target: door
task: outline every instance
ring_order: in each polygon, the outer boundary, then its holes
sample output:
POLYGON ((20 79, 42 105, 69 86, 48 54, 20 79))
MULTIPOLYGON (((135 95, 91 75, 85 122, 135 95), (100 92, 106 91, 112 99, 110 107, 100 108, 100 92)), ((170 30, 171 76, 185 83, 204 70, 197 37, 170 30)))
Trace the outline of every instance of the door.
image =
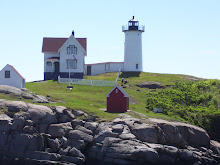
POLYGON ((87 75, 91 75, 91 66, 87 66, 87 75))
POLYGON ((55 73, 59 73, 59 67, 60 69, 59 62, 55 62, 54 64, 55 70, 54 71, 55 73))

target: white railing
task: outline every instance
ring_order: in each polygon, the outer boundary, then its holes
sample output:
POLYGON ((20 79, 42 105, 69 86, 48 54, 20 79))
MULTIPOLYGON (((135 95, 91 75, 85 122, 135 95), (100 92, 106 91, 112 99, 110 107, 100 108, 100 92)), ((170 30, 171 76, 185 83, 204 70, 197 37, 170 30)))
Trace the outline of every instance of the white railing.
POLYGON ((80 79, 66 78, 62 78, 58 77, 58 82, 61 83, 67 83, 81 85, 97 86, 115 86, 116 84, 116 82, 114 81, 110 81, 98 80, 94 80, 80 79))
MULTIPOLYGON (((145 30, 145 26, 141 25, 139 25, 137 30, 140 31, 144 32, 145 30)), ((128 31, 129 30, 129 26, 125 25, 123 27, 122 25, 122 29, 123 33, 124 31, 128 31)))

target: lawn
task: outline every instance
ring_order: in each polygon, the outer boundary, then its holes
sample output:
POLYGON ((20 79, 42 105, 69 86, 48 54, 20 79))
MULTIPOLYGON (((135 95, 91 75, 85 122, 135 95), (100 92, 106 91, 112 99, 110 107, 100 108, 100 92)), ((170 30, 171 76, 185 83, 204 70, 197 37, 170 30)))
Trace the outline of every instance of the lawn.
MULTIPOLYGON (((60 84, 56 81, 47 81, 45 82, 34 82, 26 83, 26 88, 35 93, 40 95, 49 96, 54 103, 50 103, 46 105, 56 105, 65 106, 72 109, 77 109, 82 110, 90 114, 98 116, 102 120, 111 120, 114 118, 118 117, 119 114, 105 112, 103 109, 106 109, 106 96, 108 92, 113 88, 111 87, 90 86, 74 85, 74 89, 70 90, 66 88, 68 84, 60 84)), ((156 81, 162 83, 162 85, 173 85, 176 81, 183 80, 188 81, 184 78, 190 76, 182 75, 163 74, 149 73, 143 72, 137 77, 129 77, 125 74, 121 74, 117 84, 121 85, 121 77, 125 78, 128 82, 124 89, 130 96, 131 103, 130 104, 130 110, 138 112, 144 114, 149 117, 163 118, 173 120, 179 120, 181 119, 172 118, 167 116, 163 114, 156 114, 151 111, 149 111, 145 108, 146 104, 146 93, 153 92, 153 90, 144 88, 140 88, 136 86, 140 83, 147 81, 156 81)), ((117 77, 117 73, 108 73, 103 75, 93 76, 85 76, 85 79, 102 80, 106 80, 115 81, 116 77, 117 77)), ((155 90, 161 90, 160 88, 155 90)))

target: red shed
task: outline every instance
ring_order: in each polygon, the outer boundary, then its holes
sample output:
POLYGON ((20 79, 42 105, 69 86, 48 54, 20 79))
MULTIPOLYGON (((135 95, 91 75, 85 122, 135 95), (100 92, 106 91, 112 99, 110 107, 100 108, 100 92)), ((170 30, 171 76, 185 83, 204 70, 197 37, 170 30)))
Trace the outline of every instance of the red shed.
POLYGON ((118 85, 116 85, 107 95, 107 112, 126 112, 129 108, 129 96, 123 89, 123 88, 118 85))

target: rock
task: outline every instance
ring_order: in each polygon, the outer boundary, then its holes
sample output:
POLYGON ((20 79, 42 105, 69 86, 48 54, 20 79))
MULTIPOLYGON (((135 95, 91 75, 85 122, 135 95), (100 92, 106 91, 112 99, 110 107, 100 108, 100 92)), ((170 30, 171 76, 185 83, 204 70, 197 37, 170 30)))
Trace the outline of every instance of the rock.
POLYGON ((93 136, 90 135, 79 130, 71 130, 68 135, 69 138, 79 140, 83 140, 88 143, 91 143, 93 140, 93 136))
POLYGON ((53 152, 57 152, 59 149, 61 145, 61 144, 59 140, 60 139, 55 138, 57 139, 46 139, 48 140, 48 144, 50 148, 51 148, 53 152))
POLYGON ((12 125, 12 120, 14 120, 5 114, 0 114, 0 132, 7 132, 11 129, 12 125))
POLYGON ((49 134, 53 137, 60 137, 67 136, 70 131, 72 130, 71 123, 69 122, 66 123, 55 124, 51 124, 48 129, 48 134, 49 134))
POLYGON ((10 144, 8 147, 9 147, 9 150, 7 155, 11 157, 15 157, 19 158, 23 157, 26 151, 41 151, 43 149, 44 145, 44 141, 42 136, 41 135, 37 135, 19 134, 14 134, 10 144))
POLYGON ((86 128, 92 131, 95 131, 98 126, 98 123, 94 122, 86 122, 84 126, 86 128))
POLYGON ((112 132, 116 132, 121 133, 123 132, 124 126, 121 124, 117 124, 112 127, 112 132))
POLYGON ((132 129, 132 133, 140 140, 151 143, 158 143, 157 130, 156 132, 155 126, 147 124, 139 124, 135 126, 132 129))
MULTIPOLYGON (((181 143, 178 143, 181 146, 183 146, 183 144, 187 144, 188 143, 192 145, 201 146, 203 146, 209 148, 210 142, 210 138, 207 132, 203 129, 199 127, 189 124, 177 122, 169 122, 164 120, 158 119, 150 119, 150 121, 157 124, 165 133, 172 129, 164 129, 163 126, 166 125, 166 127, 174 128, 175 126, 175 129, 173 129, 174 132, 171 132, 173 135, 176 130, 176 134, 179 134, 179 138, 177 137, 179 140, 178 140, 181 143), (181 137, 184 141, 181 142, 181 137)), ((173 143, 172 142, 171 139, 169 142, 173 143)), ((178 142, 174 139, 176 143, 178 142)))
POLYGON ((79 130, 87 134, 92 135, 94 133, 92 131, 80 125, 77 125, 75 128, 75 130, 79 130))
POLYGON ((13 112, 26 111, 28 108, 27 104, 21 101, 6 101, 5 104, 8 109, 9 112, 13 112))
POLYGON ((124 140, 129 140, 134 139, 137 137, 135 136, 131 133, 123 133, 119 135, 119 139, 120 138, 124 140))
POLYGON ((110 129, 106 129, 106 130, 101 132, 97 135, 95 135, 94 140, 96 143, 103 143, 104 139, 107 137, 118 137, 118 134, 111 132, 111 130, 110 129))
POLYGON ((0 155, 7 155, 8 149, 9 148, 8 144, 10 144, 11 139, 9 135, 5 132, 0 132, 0 155))
POLYGON ((59 138, 59 139, 61 143, 61 147, 63 148, 67 148, 68 146, 68 139, 67 138, 63 136, 64 137, 59 138))
POLYGON ((37 130, 32 126, 26 126, 23 128, 23 132, 31 134, 36 133, 37 133, 37 130))
POLYGON ((220 143, 216 141, 212 140, 210 142, 210 148, 215 154, 220 156, 220 143))
POLYGON ((193 152, 186 149, 179 149, 179 157, 180 159, 188 161, 194 159, 193 152))
POLYGON ((82 158, 76 157, 74 157, 61 155, 60 160, 63 161, 77 164, 78 165, 84 164, 85 159, 84 161, 82 158))
POLYGON ((147 82, 144 82, 140 84, 136 85, 139 87, 144 88, 155 89, 159 88, 163 88, 165 87, 160 85, 162 84, 157 82, 152 82, 151 81, 147 82))
POLYGON ((81 152, 81 151, 77 149, 74 147, 72 149, 71 148, 69 152, 70 156, 77 157, 79 157, 83 159, 85 162, 85 157, 81 152))
POLYGON ((65 155, 66 157, 69 153, 69 150, 72 148, 68 147, 64 149, 62 148, 61 147, 58 153, 61 155, 65 155))
POLYGON ((33 101, 39 103, 49 103, 49 101, 46 97, 39 95, 34 95, 34 97, 33 101))
POLYGON ((2 93, 6 94, 11 93, 17 96, 20 96, 23 92, 21 89, 6 85, 0 85, 0 93, 2 93))
POLYGON ((56 117, 55 116, 55 115, 51 109, 46 106, 40 105, 28 104, 29 109, 28 109, 27 113, 30 115, 30 119, 36 124, 40 124, 39 123, 43 124, 47 124, 56 123, 57 121, 56 117))
POLYGON ((151 163, 158 163, 159 161, 159 157, 157 152, 151 148, 147 147, 147 146, 137 142, 131 141, 121 141, 124 143, 114 143, 107 149, 106 154, 105 152, 106 157, 117 159, 134 160, 140 160, 146 163, 148 162, 151 163))
POLYGON ((186 145, 186 143, 184 139, 180 133, 179 132, 178 128, 170 124, 164 124, 162 128, 162 129, 164 132, 167 138, 169 143, 179 145, 181 147, 185 147, 186 145))
POLYGON ((25 153, 24 158, 27 158, 41 160, 45 160, 56 161, 60 159, 62 157, 58 154, 45 152, 39 151, 32 151, 25 153))
POLYGON ((23 128, 25 123, 25 119, 22 115, 18 114, 15 114, 14 117, 11 129, 13 130, 17 130, 17 131, 22 129, 23 128))
POLYGON ((80 110, 72 110, 72 113, 76 116, 82 116, 86 114, 82 111, 80 110))
POLYGON ((72 139, 68 138, 68 142, 67 140, 68 146, 74 147, 79 150, 82 151, 85 149, 86 145, 83 139, 72 139))
POLYGON ((71 121, 71 124, 74 129, 76 129, 74 128, 78 125, 84 126, 85 122, 83 120, 75 119, 71 121))
POLYGON ((31 120, 26 120, 25 123, 26 126, 33 126, 33 121, 31 120))
POLYGON ((29 93, 24 92, 20 95, 24 98, 27 99, 32 99, 33 101, 34 97, 33 95, 29 93))

